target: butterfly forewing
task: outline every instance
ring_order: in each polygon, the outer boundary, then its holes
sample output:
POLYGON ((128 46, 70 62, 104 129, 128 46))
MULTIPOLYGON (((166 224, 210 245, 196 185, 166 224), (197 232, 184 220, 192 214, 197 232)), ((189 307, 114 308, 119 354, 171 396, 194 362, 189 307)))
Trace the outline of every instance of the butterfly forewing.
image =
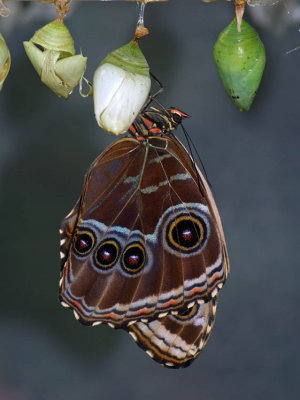
MULTIPOLYGON (((96 159, 87 174, 82 196, 77 206, 62 223, 62 248, 64 272, 60 288, 60 295, 63 302, 76 310, 81 322, 91 324, 98 321, 108 322, 120 326, 142 318, 152 318, 163 312, 180 309, 192 301, 202 299, 209 301, 226 279, 228 271, 226 247, 221 222, 211 192, 202 175, 197 174, 190 157, 179 141, 172 137, 151 137, 141 142, 132 138, 124 138, 117 141, 96 159)), ((177 326, 172 316, 164 321, 177 326)))

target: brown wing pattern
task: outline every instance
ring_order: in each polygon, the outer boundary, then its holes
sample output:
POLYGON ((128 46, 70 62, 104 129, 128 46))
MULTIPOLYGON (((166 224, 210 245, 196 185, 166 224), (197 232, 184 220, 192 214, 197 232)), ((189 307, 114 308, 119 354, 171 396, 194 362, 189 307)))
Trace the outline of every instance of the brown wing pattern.
MULTIPOLYGON (((63 270, 60 286, 60 298, 64 305, 73 308, 78 319, 87 324, 106 322, 120 327, 130 322, 165 314, 199 302, 207 301, 216 296, 228 273, 228 263, 224 236, 219 215, 209 188, 201 174, 200 187, 189 156, 179 141, 168 137, 153 137, 141 143, 136 139, 124 138, 117 141, 96 159, 87 174, 82 196, 74 210, 63 221, 61 227, 61 251, 63 270)), ((136 335, 139 328, 130 328, 136 335)), ((174 321, 169 315, 165 321, 174 321)))
POLYGON ((198 356, 200 352, 204 347, 210 335, 215 319, 217 309, 218 295, 205 304, 196 304, 192 307, 177 315, 168 314, 167 316, 147 322, 140 321, 128 326, 126 329, 136 342, 151 358, 167 367, 174 368, 180 368, 189 366, 194 359, 198 356))

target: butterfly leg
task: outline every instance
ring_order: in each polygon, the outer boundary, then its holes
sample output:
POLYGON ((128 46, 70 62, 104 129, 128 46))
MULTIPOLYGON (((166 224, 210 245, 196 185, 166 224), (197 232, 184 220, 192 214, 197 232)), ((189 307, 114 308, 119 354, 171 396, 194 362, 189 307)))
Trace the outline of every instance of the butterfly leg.
POLYGON ((151 77, 159 87, 158 91, 151 95, 149 95, 149 97, 147 101, 143 107, 143 110, 146 109, 157 96, 164 91, 164 89, 163 85, 155 75, 150 71, 150 75, 151 77))

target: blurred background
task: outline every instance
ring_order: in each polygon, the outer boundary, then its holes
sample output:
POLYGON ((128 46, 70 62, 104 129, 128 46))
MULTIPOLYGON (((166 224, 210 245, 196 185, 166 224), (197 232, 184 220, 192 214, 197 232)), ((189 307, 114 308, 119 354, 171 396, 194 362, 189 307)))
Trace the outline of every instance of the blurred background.
MULTIPOLYGON (((58 302, 59 258, 59 225, 62 218, 70 211, 81 192, 85 171, 96 156, 115 139, 97 126, 93 113, 92 99, 82 99, 76 89, 68 100, 60 99, 42 84, 24 52, 22 41, 29 39, 37 29, 55 17, 53 5, 8 2, 12 16, 0 22, 0 28, 12 53, 12 67, 0 96, 0 241, 2 254, 0 304, 0 400, 24 400, 171 399, 196 398, 205 399, 285 399, 299 397, 300 350, 299 345, 300 320, 299 311, 300 176, 300 50, 289 51, 299 46, 299 1, 276 2, 272 7, 247 7, 245 17, 258 31, 267 51, 267 63, 260 89, 250 111, 240 112, 227 96, 218 78, 212 55, 213 47, 219 33, 233 19, 233 4, 222 1, 208 4, 193 0, 174 0, 165 3, 147 5, 144 21, 151 34, 142 40, 141 46, 154 74, 163 82, 165 90, 159 99, 167 106, 177 106, 193 116, 184 123, 204 162, 223 221, 231 264, 231 274, 221 294, 216 324, 208 344, 197 360, 186 370, 168 370, 157 364, 139 349, 127 333, 103 326, 91 328, 81 326, 70 311, 63 309, 58 302)), ((88 57, 87 77, 91 80, 94 70, 107 53, 130 40, 136 24, 136 4, 119 2, 71 4, 72 11, 65 21, 74 38, 76 48, 88 57)))

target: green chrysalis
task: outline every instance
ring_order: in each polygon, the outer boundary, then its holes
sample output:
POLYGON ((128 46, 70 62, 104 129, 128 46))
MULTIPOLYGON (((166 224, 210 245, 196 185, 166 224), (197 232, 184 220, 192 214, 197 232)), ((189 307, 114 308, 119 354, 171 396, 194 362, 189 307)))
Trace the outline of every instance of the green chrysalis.
POLYGON ((257 33, 248 23, 243 20, 241 26, 241 32, 238 32, 237 27, 236 18, 220 33, 214 48, 214 57, 219 75, 225 89, 236 105, 242 110, 249 110, 259 86, 265 65, 266 57, 264 46, 257 33))

